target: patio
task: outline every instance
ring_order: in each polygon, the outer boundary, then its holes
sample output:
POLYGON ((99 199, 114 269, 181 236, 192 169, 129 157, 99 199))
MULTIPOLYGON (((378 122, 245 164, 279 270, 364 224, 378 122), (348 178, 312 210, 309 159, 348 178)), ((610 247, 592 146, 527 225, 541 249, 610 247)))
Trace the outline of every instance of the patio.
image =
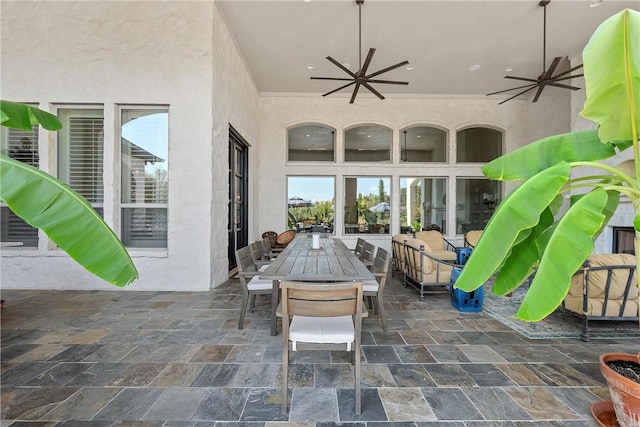
POLYGON ((638 340, 592 340, 589 344, 576 339, 528 340, 484 313, 461 313, 452 308, 447 294, 431 294, 420 303, 415 290, 403 287, 398 279, 391 279, 386 288, 389 332, 384 333, 375 315, 363 321, 363 414, 354 415, 350 363, 338 352, 297 353, 290 370, 291 406, 287 415, 280 414, 281 335, 269 336, 268 299, 259 300, 256 312, 248 314, 243 331, 235 329, 241 300, 235 279, 210 292, 57 291, 2 291, 8 306, 2 310, 2 380, 1 423, 2 427, 24 421, 32 425, 66 425, 101 426, 129 424, 144 425, 274 425, 286 422, 323 426, 344 422, 421 426, 444 422, 449 426, 520 425, 597 426, 589 411, 590 403, 609 396, 598 366, 598 354, 611 351, 640 352, 638 340))

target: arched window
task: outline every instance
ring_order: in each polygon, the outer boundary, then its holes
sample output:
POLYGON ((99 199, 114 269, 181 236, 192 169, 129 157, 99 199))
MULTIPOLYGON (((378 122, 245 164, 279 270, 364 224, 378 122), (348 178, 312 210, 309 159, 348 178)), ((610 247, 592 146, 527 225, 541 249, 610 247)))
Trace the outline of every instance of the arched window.
POLYGON ((378 125, 360 125, 345 131, 344 146, 345 144, 345 154, 344 158, 346 162, 389 162, 391 158, 392 132, 389 128, 378 125))
POLYGON ((287 130, 288 157, 288 161, 324 161, 333 162, 335 159, 335 130, 329 127, 320 125, 305 124, 293 127, 287 130))
POLYGON ((502 155, 503 153, 503 136, 502 132, 494 129, 483 127, 472 127, 460 130, 456 133, 457 158, 457 162, 488 162, 502 155))
POLYGON ((447 162, 447 135, 446 131, 436 128, 427 126, 415 126, 404 129, 400 134, 400 162, 447 162))

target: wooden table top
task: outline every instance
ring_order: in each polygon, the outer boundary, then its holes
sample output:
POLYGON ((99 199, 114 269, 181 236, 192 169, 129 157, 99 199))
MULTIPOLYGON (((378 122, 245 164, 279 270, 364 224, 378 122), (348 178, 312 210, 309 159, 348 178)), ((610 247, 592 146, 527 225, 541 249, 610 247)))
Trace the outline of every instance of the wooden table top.
POLYGON ((261 279, 276 280, 315 281, 344 281, 375 280, 374 276, 353 252, 340 240, 336 238, 326 237, 320 238, 320 249, 312 249, 312 238, 305 236, 297 236, 260 276, 261 279))

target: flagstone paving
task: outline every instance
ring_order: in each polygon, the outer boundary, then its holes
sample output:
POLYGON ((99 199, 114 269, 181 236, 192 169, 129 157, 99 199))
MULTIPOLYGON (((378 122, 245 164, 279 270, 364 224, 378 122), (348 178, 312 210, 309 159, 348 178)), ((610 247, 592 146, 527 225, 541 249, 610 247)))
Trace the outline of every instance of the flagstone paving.
POLYGON ((362 414, 356 415, 353 409, 352 367, 348 356, 341 352, 298 352, 292 357, 289 382, 290 407, 287 414, 281 414, 281 336, 269 336, 269 298, 258 299, 255 311, 247 314, 244 330, 236 330, 241 298, 238 284, 234 279, 210 292, 137 292, 132 290, 94 291, 66 291, 4 290, 1 297, 8 303, 1 313, 1 377, 0 426, 220 426, 252 427, 290 425, 329 427, 348 423, 348 427, 505 426, 598 426, 589 413, 589 404, 609 397, 598 366, 598 355, 605 352, 639 352, 640 342, 632 340, 599 339, 586 343, 576 339, 529 340, 483 313, 462 313, 453 308, 446 293, 429 295, 420 303, 417 293, 393 277, 385 289, 389 331, 383 332, 376 314, 364 319, 362 337, 362 414))

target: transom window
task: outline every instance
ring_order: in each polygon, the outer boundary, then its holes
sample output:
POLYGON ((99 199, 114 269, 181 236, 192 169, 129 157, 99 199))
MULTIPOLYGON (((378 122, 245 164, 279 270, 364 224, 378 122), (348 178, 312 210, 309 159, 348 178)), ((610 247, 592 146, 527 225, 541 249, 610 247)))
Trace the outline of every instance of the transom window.
POLYGON ((472 127, 460 130, 456 134, 457 162, 488 162, 502 155, 503 153, 503 137, 502 132, 494 129, 483 127, 472 127))
POLYGON ((389 162, 391 158, 392 132, 389 128, 378 125, 361 125, 345 131, 345 162, 389 162))
POLYGON ((447 132, 437 128, 426 126, 415 126, 403 130, 400 134, 400 162, 447 162, 447 132))
POLYGON ((290 128, 287 132, 288 156, 288 161, 324 161, 333 162, 335 159, 335 130, 329 127, 320 125, 303 125, 290 128))

